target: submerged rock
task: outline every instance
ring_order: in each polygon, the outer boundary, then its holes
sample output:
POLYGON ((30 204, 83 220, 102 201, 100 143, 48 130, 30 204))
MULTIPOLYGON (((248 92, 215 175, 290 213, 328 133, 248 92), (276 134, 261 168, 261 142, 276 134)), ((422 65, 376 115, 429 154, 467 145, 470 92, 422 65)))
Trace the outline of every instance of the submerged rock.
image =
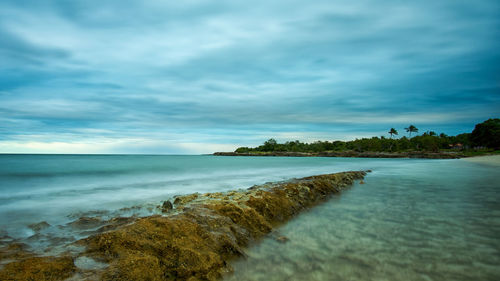
POLYGON ((33 230, 33 231, 38 232, 51 226, 50 224, 45 221, 43 221, 38 223, 32 224, 31 223, 28 227, 33 230))
POLYGON ((88 230, 81 233, 81 234, 86 236, 103 232, 108 231, 114 230, 124 225, 134 222, 137 219, 134 217, 116 217, 109 220, 105 221, 104 222, 103 220, 101 224, 98 225, 104 225, 96 229, 90 230, 88 230))
POLYGON ((285 236, 280 236, 274 239, 276 240, 276 241, 281 243, 285 243, 289 241, 289 240, 290 239, 285 236))
POLYGON ((80 217, 80 218, 68 224, 70 226, 76 229, 88 229, 97 227, 103 224, 103 223, 100 217, 80 217))
POLYGON ((274 240, 281 243, 285 243, 289 241, 289 238, 281 234, 277 231, 272 231, 269 236, 274 240))
MULTIPOLYGON (((339 192, 364 177, 365 172, 346 172, 311 177, 253 187, 247 190, 208 194, 201 196, 194 194, 176 197, 174 203, 178 212, 173 212, 166 216, 157 215, 137 219, 132 223, 123 225, 113 230, 102 232, 76 242, 76 244, 87 247, 83 255, 95 261, 109 265, 99 271, 98 275, 101 280, 218 280, 224 273, 232 271, 227 264, 230 260, 244 255, 243 248, 250 243, 270 233, 275 226, 285 222, 302 210, 313 206, 327 199, 329 195, 339 192)), ((71 258, 43 257, 45 258, 30 258, 8 264, 0 272, 0 280, 60 280, 69 276, 76 268, 71 258), (56 279, 42 279, 53 275, 56 279)), ((276 240, 285 243, 289 239, 279 235, 276 240)), ((81 260, 77 260, 80 267, 81 260)))
MULTIPOLYGON (((342 173, 310 177, 276 184, 270 184, 238 192, 239 196, 234 192, 208 194, 201 197, 196 194, 177 197, 175 204, 184 206, 183 211, 169 216, 155 216, 139 219, 134 223, 119 229, 90 237, 79 242, 87 246, 86 255, 111 265, 102 274, 102 280, 136 280, 140 279, 157 280, 218 280, 224 272, 230 271, 227 265, 229 260, 243 255, 243 247, 271 232, 274 226, 284 222, 304 209, 325 200, 329 195, 340 191, 353 183, 356 179, 363 179, 365 172, 347 172, 342 173)), ((283 243, 287 241, 286 237, 282 236, 277 239, 283 243)))

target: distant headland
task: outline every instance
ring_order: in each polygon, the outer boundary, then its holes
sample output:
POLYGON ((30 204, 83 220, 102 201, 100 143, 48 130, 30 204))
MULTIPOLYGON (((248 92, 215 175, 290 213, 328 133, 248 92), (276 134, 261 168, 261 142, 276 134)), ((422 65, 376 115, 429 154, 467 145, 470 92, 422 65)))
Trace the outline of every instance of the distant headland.
POLYGON ((239 147, 233 152, 216 152, 212 155, 221 156, 278 156, 301 157, 355 157, 378 158, 416 158, 449 159, 496 154, 500 154, 500 119, 494 118, 477 124, 471 133, 464 133, 454 136, 449 136, 443 133, 439 134, 433 131, 426 131, 421 135, 417 135, 419 129, 413 125, 404 128, 408 135, 400 138, 393 138, 399 134, 394 127, 388 131, 389 137, 379 137, 365 138, 348 141, 318 141, 311 143, 304 143, 297 140, 278 143, 275 139, 271 138, 258 147, 239 147))

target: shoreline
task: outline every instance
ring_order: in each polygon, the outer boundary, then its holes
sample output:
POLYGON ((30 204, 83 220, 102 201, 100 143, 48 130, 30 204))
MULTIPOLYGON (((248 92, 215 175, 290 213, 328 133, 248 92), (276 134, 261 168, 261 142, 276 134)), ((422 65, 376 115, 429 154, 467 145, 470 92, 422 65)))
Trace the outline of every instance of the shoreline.
POLYGON ((469 157, 462 160, 466 161, 471 162, 488 165, 495 166, 500 166, 500 155, 487 155, 483 156, 481 156, 469 157))
MULTIPOLYGON (((0 270, 0 280, 6 280, 86 280, 188 280, 192 279, 219 280, 223 274, 231 271, 228 261, 246 255, 243 249, 267 235, 271 234, 275 227, 284 223, 302 211, 325 201, 333 194, 338 193, 352 185, 357 180, 362 180, 367 173, 363 171, 353 171, 313 176, 276 183, 269 183, 235 191, 177 196, 174 202, 164 201, 162 207, 164 214, 139 218, 113 229, 89 236, 69 245, 67 251, 57 256, 37 256, 18 243, 12 243, 0 249, 0 259, 5 263, 0 270)), ((282 240, 286 242, 286 237, 275 237, 282 240)))
POLYGON ((367 152, 345 151, 333 152, 319 152, 315 153, 311 152, 267 152, 249 153, 227 152, 216 152, 211 155, 216 156, 247 156, 270 157, 337 157, 360 158, 411 158, 434 159, 459 159, 469 157, 459 152, 423 152, 419 151, 401 152, 367 152))

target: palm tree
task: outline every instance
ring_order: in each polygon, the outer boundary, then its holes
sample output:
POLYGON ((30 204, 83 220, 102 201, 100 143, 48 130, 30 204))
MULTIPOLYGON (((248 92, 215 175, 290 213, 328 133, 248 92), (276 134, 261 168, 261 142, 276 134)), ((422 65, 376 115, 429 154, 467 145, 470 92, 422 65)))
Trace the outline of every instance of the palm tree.
POLYGON ((409 136, 411 137, 411 133, 414 132, 418 132, 418 127, 417 129, 414 125, 410 125, 410 126, 404 129, 408 132, 409 132, 409 136))
POLYGON ((393 135, 398 135, 398 131, 395 129, 393 128, 392 127, 388 133, 391 135, 391 140, 393 135))

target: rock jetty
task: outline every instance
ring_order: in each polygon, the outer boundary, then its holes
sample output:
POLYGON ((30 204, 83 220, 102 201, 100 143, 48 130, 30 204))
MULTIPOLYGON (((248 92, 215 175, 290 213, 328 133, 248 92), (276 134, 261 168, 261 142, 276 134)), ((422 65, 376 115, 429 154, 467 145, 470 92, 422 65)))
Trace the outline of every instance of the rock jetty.
MULTIPOLYGON (((132 222, 109 231, 105 231, 75 242, 74 246, 85 249, 77 253, 68 253, 55 257, 43 257, 17 253, 20 258, 4 265, 0 270, 0 280, 80 280, 219 280, 223 274, 231 271, 229 260, 245 255, 243 249, 253 242, 272 232, 273 228, 285 222, 302 211, 326 200, 331 195, 339 192, 353 184, 357 180, 362 180, 366 174, 363 170, 314 176, 282 182, 254 186, 248 189, 221 193, 194 194, 176 197, 173 206, 158 206, 168 209, 164 214, 136 219, 132 222), (92 260, 99 264, 106 264, 97 268, 83 268, 75 266, 75 261, 81 259, 92 260)), ((12 252, 9 256, 5 249, 0 251, 0 256, 12 258, 12 252)), ((286 238, 279 238, 286 243, 286 238)))

